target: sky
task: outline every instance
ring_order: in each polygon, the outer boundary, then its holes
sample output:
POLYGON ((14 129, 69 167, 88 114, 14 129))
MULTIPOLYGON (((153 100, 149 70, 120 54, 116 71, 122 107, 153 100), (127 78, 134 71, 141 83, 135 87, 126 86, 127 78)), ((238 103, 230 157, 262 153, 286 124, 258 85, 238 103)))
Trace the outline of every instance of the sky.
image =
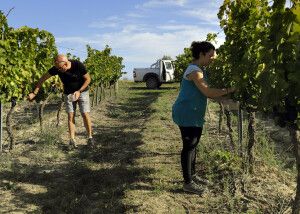
POLYGON ((224 35, 219 26, 219 21, 217 17, 218 10, 223 1, 221 0, 88 0, 82 1, 60 0, 0 0, 0 9, 4 14, 8 14, 8 23, 10 27, 18 28, 22 26, 26 26, 49 31, 54 35, 59 53, 65 54, 68 52, 79 57, 83 62, 86 57, 86 44, 98 50, 103 50, 106 45, 112 47, 112 54, 123 57, 123 63, 125 67, 123 71, 128 73, 122 76, 128 79, 133 79, 132 74, 133 68, 148 67, 158 59, 165 55, 170 56, 174 59, 178 55, 182 53, 185 47, 189 47, 192 41, 198 41, 205 40, 208 33, 219 33, 217 47, 224 42, 224 35))

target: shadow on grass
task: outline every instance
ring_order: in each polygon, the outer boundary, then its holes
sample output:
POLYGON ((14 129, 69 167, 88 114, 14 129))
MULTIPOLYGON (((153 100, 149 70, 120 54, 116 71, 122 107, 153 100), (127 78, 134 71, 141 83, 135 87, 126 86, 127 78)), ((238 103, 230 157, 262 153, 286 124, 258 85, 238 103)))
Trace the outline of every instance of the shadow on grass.
POLYGON ((162 85, 162 86, 156 89, 149 89, 146 87, 141 86, 139 87, 131 87, 128 89, 133 90, 140 90, 147 91, 152 92, 150 91, 154 91, 158 90, 156 91, 165 90, 178 89, 178 87, 174 86, 166 86, 162 85))
MULTIPOLYGON (((127 121, 129 122, 138 119, 145 119, 155 112, 156 111, 151 108, 151 105, 159 96, 161 92, 157 91, 139 91, 135 93, 138 96, 134 97, 128 98, 128 102, 125 104, 116 105, 112 104, 108 106, 109 112, 108 110, 107 116, 113 118, 117 118, 118 120, 127 121)), ((139 128, 143 125, 141 124, 130 124, 128 123, 125 128, 139 128)))
MULTIPOLYGON (((120 122, 94 127, 96 147, 92 149, 83 146, 78 149, 67 154, 64 161, 55 162, 55 160, 43 161, 43 163, 36 162, 26 164, 15 161, 10 170, 0 172, 0 179, 7 181, 0 183, 0 190, 10 191, 14 196, 14 208, 10 209, 5 205, 0 205, 0 210, 4 210, 8 213, 15 211, 24 211, 28 205, 34 205, 41 209, 35 211, 45 213, 122 213, 136 208, 123 202, 126 190, 138 188, 141 189, 150 187, 137 186, 133 183, 151 179, 149 175, 153 173, 151 168, 144 167, 140 168, 135 165, 135 161, 142 155, 139 151, 138 147, 143 144, 142 132, 145 127, 143 121, 149 117, 153 112, 150 106, 160 95, 160 92, 141 92, 137 91, 137 97, 129 98, 124 103, 112 104, 108 107, 111 111, 119 112, 117 116, 109 112, 108 116, 120 122), (30 190, 23 188, 24 184, 30 185, 30 190), (42 187, 45 191, 35 191, 37 187, 42 187)), ((29 153, 34 151, 38 152, 41 147, 37 144, 22 153, 30 157, 29 153)), ((57 142, 56 147, 57 151, 62 152, 62 147, 57 142)))

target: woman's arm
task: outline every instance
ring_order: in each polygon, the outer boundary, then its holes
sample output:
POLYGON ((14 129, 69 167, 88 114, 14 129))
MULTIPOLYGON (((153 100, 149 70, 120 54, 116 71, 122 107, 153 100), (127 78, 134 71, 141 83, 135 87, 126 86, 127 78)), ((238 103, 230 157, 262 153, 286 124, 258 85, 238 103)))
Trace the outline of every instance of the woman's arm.
POLYGON ((206 97, 212 98, 219 97, 231 93, 236 90, 232 88, 226 88, 220 89, 214 88, 210 88, 204 79, 203 73, 199 71, 200 72, 193 72, 187 76, 188 79, 194 82, 197 87, 206 97))

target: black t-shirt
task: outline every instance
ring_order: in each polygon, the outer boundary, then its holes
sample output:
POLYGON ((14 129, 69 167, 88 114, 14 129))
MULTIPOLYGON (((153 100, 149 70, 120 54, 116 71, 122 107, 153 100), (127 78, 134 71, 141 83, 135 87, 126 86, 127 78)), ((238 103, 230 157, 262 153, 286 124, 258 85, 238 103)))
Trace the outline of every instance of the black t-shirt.
MULTIPOLYGON (((54 66, 48 70, 48 73, 53 76, 56 75, 58 75, 63 83, 64 87, 64 94, 69 94, 73 93, 81 88, 85 80, 83 77, 87 72, 87 71, 84 65, 80 61, 74 60, 69 60, 71 63, 71 68, 65 72, 60 71, 54 66)), ((88 88, 88 87, 85 90, 85 92, 88 88)))

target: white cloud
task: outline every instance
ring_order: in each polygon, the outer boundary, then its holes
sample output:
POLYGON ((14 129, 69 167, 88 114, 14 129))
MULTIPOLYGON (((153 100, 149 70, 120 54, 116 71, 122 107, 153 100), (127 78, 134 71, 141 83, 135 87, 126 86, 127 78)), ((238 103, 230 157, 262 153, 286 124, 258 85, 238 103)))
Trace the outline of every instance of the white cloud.
POLYGON ((147 30, 146 26, 133 24, 127 24, 129 25, 125 25, 122 30, 121 32, 124 33, 131 33, 145 31, 147 30))
MULTIPOLYGON (((74 51, 67 50, 66 52, 70 52, 78 56, 83 60, 84 60, 87 54, 82 52, 86 50, 86 45, 89 44, 93 48, 101 50, 107 45, 111 46, 114 55, 117 55, 123 57, 123 63, 125 66, 124 72, 127 72, 126 77, 132 80, 132 71, 134 67, 148 67, 158 59, 165 55, 171 56, 174 60, 177 55, 182 54, 185 47, 189 47, 192 41, 196 41, 205 40, 207 33, 214 32, 213 29, 206 28, 200 28, 188 26, 184 27, 183 25, 177 26, 162 26, 162 28, 172 28, 174 31, 167 33, 139 32, 126 31, 122 30, 118 32, 101 34, 102 35, 96 35, 89 37, 64 37, 56 39, 58 47, 63 46, 70 47, 74 47, 74 51)), ((224 42, 224 37, 219 37, 217 47, 224 42)))
POLYGON ((182 30, 186 31, 195 29, 195 26, 193 25, 186 25, 180 24, 182 25, 171 24, 173 25, 162 25, 157 27, 157 28, 162 30, 177 31, 182 30))
POLYGON ((137 5, 136 8, 153 8, 158 7, 175 6, 181 6, 181 7, 185 5, 187 2, 187 0, 151 0, 146 2, 141 5, 137 5))
POLYGON ((141 18, 146 17, 144 15, 136 13, 130 12, 132 13, 128 13, 127 16, 133 18, 141 18))
POLYGON ((57 37, 55 39, 57 44, 58 43, 80 43, 85 44, 91 40, 86 39, 88 38, 82 37, 57 37))
MULTIPOLYGON (((160 26, 161 29, 171 29, 175 31, 165 33, 143 32, 130 31, 123 30, 116 32, 97 35, 90 37, 69 37, 57 38, 57 43, 61 44, 66 43, 74 43, 83 45, 90 44, 93 48, 102 49, 107 45, 111 47, 116 55, 122 56, 126 62, 132 64, 131 65, 144 63, 146 65, 150 64, 157 59, 165 55, 169 55, 174 57, 181 53, 185 47, 189 47, 192 41, 197 40, 205 40, 208 32, 216 32, 212 29, 208 28, 202 28, 190 26, 178 25, 171 25, 169 26, 160 26)), ((219 46, 224 39, 221 38, 219 40, 219 46)), ((136 26, 130 26, 135 30, 136 26)))
MULTIPOLYGON (((114 32, 110 31, 102 32, 97 35, 92 35, 85 37, 62 37, 56 39, 57 43, 63 46, 76 47, 81 50, 85 50, 85 46, 88 44, 97 49, 102 50, 107 44, 111 47, 114 55, 122 56, 125 67, 125 72, 128 72, 128 76, 132 77, 132 71, 134 67, 148 66, 164 55, 168 55, 174 58, 178 55, 182 53, 185 47, 189 47, 192 41, 196 41, 205 40, 207 33, 216 33, 219 31, 217 14, 218 10, 215 3, 212 1, 200 3, 202 8, 198 8, 199 5, 197 0, 192 4, 186 0, 150 0, 143 4, 138 5, 139 9, 146 9, 158 7, 163 7, 176 6, 181 8, 171 12, 177 16, 168 17, 168 20, 164 20, 161 24, 157 24, 150 22, 146 22, 149 14, 140 12, 144 10, 135 10, 124 14, 124 19, 117 16, 112 16, 97 22, 92 22, 88 27, 99 28, 113 28, 114 32), (188 21, 181 18, 181 22, 179 25, 177 17, 188 17, 188 21), (205 27, 201 27, 201 24, 205 24, 205 27), (192 16, 195 20, 190 21, 192 16), (185 22, 189 24, 181 24, 185 22)), ((218 35, 218 40, 217 47, 221 45, 225 40, 224 36, 218 35)), ((83 60, 85 56, 81 56, 83 60)))
MULTIPOLYGON (((217 16, 218 10, 211 9, 205 8, 197 8, 199 9, 185 10, 184 10, 180 12, 182 15, 192 17, 200 20, 204 22, 202 23, 205 23, 213 25, 218 25, 219 23, 218 17, 217 16)), ((197 24, 199 24, 198 22, 197 24)))
POLYGON ((99 22, 93 22, 88 25, 88 27, 93 28, 113 28, 117 27, 117 24, 115 23, 110 23, 101 21, 99 22))
POLYGON ((124 22, 124 20, 116 16, 111 16, 104 19, 105 20, 95 21, 93 22, 88 25, 88 27, 93 28, 115 28, 120 25, 120 24, 124 22))

